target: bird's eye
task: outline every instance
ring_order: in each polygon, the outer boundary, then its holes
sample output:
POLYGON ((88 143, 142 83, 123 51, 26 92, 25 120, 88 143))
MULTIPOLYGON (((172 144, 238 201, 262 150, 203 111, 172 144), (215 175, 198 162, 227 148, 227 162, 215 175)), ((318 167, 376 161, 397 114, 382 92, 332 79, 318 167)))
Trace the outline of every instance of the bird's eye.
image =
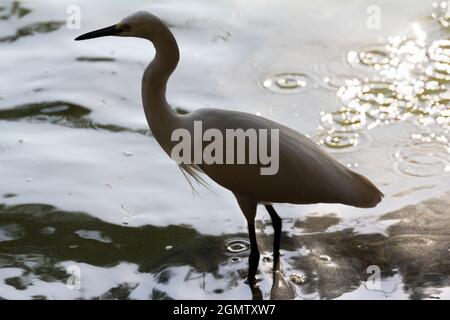
POLYGON ((131 26, 128 24, 122 24, 121 27, 123 31, 129 31, 131 30, 131 26))

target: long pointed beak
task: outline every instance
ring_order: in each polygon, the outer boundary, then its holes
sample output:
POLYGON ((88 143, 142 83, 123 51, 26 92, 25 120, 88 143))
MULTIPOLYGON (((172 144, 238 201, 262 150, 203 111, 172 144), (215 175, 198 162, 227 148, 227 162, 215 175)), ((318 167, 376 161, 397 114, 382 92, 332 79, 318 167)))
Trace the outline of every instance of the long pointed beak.
POLYGON ((106 36, 111 36, 119 34, 122 30, 121 29, 118 25, 115 25, 104 28, 86 33, 75 38, 75 42, 76 41, 91 39, 106 36))

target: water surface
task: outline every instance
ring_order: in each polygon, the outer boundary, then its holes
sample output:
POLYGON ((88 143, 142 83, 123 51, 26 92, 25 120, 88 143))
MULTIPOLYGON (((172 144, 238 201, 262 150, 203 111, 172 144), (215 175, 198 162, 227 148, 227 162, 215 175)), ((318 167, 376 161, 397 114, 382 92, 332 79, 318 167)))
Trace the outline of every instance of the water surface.
MULTIPOLYGON (((248 252, 245 222, 231 193, 212 184, 213 192, 198 187, 199 195, 193 194, 178 168, 165 156, 149 132, 141 106, 140 76, 155 51, 147 42, 137 39, 104 38, 86 42, 73 42, 79 34, 120 21, 125 16, 137 10, 150 10, 169 24, 179 42, 182 58, 169 86, 169 99, 173 106, 188 111, 207 106, 250 112, 276 120, 310 136, 346 165, 372 179, 387 196, 379 207, 366 210, 335 205, 277 206, 284 219, 283 258, 283 278, 289 290, 283 292, 283 298, 302 299, 367 298, 382 299, 449 298, 449 248, 447 206, 450 167, 449 122, 450 41, 446 8, 431 1, 377 1, 381 9, 381 30, 368 30, 366 9, 373 1, 213 1, 90 1, 0 1, 0 270, 0 297, 8 299, 178 299, 253 298, 245 282, 248 252), (66 28, 67 8, 74 4, 81 8, 81 31, 66 28), (367 283, 371 264, 381 267, 381 289, 371 289, 367 283), (67 287, 73 267, 81 274, 80 289, 67 287)), ((263 251, 260 288, 263 298, 275 297, 270 274, 270 229, 267 215, 261 208, 259 234, 263 251)))

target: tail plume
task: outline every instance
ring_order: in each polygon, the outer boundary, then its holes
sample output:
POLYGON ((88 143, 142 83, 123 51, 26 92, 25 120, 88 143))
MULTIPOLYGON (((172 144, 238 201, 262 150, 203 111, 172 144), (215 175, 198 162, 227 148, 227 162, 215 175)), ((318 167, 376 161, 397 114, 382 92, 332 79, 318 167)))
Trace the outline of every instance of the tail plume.
POLYGON ((366 208, 370 208, 374 207, 379 203, 380 203, 384 195, 370 180, 363 176, 355 172, 351 172, 352 178, 359 183, 355 184, 358 189, 357 196, 354 200, 352 204, 357 207, 366 208))

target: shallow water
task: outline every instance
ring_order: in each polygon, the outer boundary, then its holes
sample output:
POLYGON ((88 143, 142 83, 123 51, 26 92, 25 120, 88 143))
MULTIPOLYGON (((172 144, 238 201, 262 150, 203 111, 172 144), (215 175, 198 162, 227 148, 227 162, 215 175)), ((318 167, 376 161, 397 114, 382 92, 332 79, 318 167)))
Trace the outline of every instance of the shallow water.
MULTIPOLYGON (((352 169, 367 175, 387 196, 379 207, 366 210, 335 205, 277 206, 284 219, 283 266, 289 289, 283 297, 300 299, 363 298, 449 298, 449 238, 445 228, 449 217, 420 212, 394 213, 405 206, 443 195, 450 189, 449 98, 450 65, 448 15, 431 1, 379 1, 382 17, 380 30, 366 29, 368 1, 335 2, 331 1, 154 1, 148 5, 138 1, 1 1, 0 9, 0 297, 25 299, 90 298, 110 299, 223 298, 253 298, 245 282, 248 248, 244 219, 231 194, 213 184, 213 192, 200 188, 194 196, 178 168, 164 155, 147 128, 140 101, 140 75, 154 52, 150 45, 143 40, 106 38, 87 42, 73 42, 77 35, 118 21, 125 15, 142 9, 154 12, 170 25, 179 42, 182 58, 169 86, 169 99, 173 106, 187 111, 209 106, 250 112, 279 121, 309 135, 352 169), (75 4, 81 8, 81 31, 66 28, 67 6, 75 4), (381 288, 371 288, 367 282, 367 266, 376 265, 381 268, 381 288), (80 289, 67 286, 72 270, 81 274, 80 289)), ((275 297, 270 274, 270 251, 263 252, 260 287, 263 298, 275 297)), ((267 225, 268 215, 261 211, 260 239, 272 232, 267 225)))

